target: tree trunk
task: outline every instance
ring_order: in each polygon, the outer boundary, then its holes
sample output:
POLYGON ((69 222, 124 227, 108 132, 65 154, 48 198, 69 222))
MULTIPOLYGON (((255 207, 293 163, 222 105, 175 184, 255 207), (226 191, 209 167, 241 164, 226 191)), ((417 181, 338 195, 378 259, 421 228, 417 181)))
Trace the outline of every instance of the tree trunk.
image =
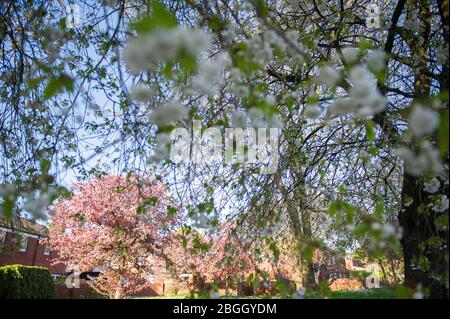
POLYGON ((393 262, 393 258, 391 256, 389 259, 391 271, 393 276, 394 282, 396 284, 398 284, 398 281, 395 267, 393 262))
MULTIPOLYGON (((424 192, 422 183, 419 179, 405 172, 403 176, 402 201, 402 208, 398 216, 399 222, 403 229, 403 236, 401 242, 404 254, 405 272, 405 285, 414 288, 420 285, 429 290, 429 298, 448 298, 448 254, 441 250, 444 245, 448 246, 448 226, 444 231, 436 228, 436 219, 443 214, 448 221, 448 212, 437 213, 427 206, 431 201, 430 194, 424 192), (413 203, 409 207, 404 206, 407 199, 413 199, 413 203)), ((428 73, 428 46, 418 44, 413 34, 403 34, 402 38, 407 42, 414 56, 419 58, 417 66, 418 71, 414 79, 414 100, 418 101, 431 95, 431 79, 428 73)), ((422 0, 416 0, 419 9, 420 25, 420 36, 424 38, 424 43, 429 43, 431 14, 428 1, 422 0)), ((448 90, 448 64, 443 67, 443 80, 440 87, 441 91, 448 90)), ((448 6, 440 4, 444 23, 448 25, 448 6)), ((433 135, 433 143, 437 145, 438 137, 433 135)), ((448 194, 448 185, 446 188, 441 194, 448 194)), ((445 160, 448 165, 448 153, 445 160)))
MULTIPOLYGON (((303 257, 302 262, 302 281, 303 287, 308 288, 314 287, 316 284, 314 274, 313 262, 311 258, 306 258, 305 254, 302 254, 303 257)), ((305 210, 301 211, 303 234, 304 240, 306 240, 306 244, 308 245, 312 239, 312 232, 311 227, 310 212, 305 210)))
POLYGON ((405 173, 403 182, 402 203, 403 208, 400 212, 398 217, 400 224, 403 228, 403 236, 401 242, 403 248, 405 268, 405 285, 414 289, 419 285, 430 290, 429 298, 448 298, 449 294, 448 287, 444 282, 448 282, 448 278, 443 278, 437 281, 436 276, 440 277, 448 275, 448 260, 441 248, 443 243, 430 247, 424 247, 424 242, 428 242, 438 240, 444 241, 448 248, 449 243, 448 236, 448 230, 437 230, 435 221, 438 216, 446 213, 437 213, 428 208, 425 212, 419 212, 419 206, 427 201, 428 194, 422 191, 422 186, 418 179, 405 173), (413 203, 406 208, 404 204, 407 198, 413 198, 413 203), (420 266, 419 260, 424 258, 428 259, 425 265, 420 266))
POLYGON ((287 208, 290 222, 293 228, 294 236, 297 243, 296 251, 297 251, 296 255, 301 283, 304 288, 310 288, 316 286, 312 261, 310 258, 306 258, 304 251, 305 246, 310 245, 312 238, 311 226, 309 213, 302 209, 303 205, 301 198, 302 196, 301 186, 298 186, 295 190, 294 196, 288 196, 290 195, 280 180, 278 175, 276 179, 278 187, 285 198, 294 198, 287 202, 287 208))
POLYGON ((380 259, 379 258, 378 263, 382 272, 384 285, 387 285, 388 283, 388 279, 383 263, 382 259, 380 259))

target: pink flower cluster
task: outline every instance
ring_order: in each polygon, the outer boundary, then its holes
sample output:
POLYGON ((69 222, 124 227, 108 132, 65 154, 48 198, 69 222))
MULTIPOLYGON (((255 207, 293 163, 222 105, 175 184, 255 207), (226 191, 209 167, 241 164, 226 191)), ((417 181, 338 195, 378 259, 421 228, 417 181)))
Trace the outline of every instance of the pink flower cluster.
POLYGON ((116 298, 139 291, 150 284, 148 278, 155 268, 165 266, 168 257, 166 253, 167 248, 177 242, 175 228, 179 220, 178 213, 173 214, 170 199, 163 184, 159 182, 150 182, 133 174, 127 175, 111 175, 93 178, 88 181, 75 184, 73 195, 70 199, 63 199, 50 208, 54 215, 51 223, 49 240, 51 247, 60 255, 53 263, 62 262, 69 266, 78 266, 82 272, 98 267, 102 269, 101 276, 94 279, 94 288, 99 292, 116 298))

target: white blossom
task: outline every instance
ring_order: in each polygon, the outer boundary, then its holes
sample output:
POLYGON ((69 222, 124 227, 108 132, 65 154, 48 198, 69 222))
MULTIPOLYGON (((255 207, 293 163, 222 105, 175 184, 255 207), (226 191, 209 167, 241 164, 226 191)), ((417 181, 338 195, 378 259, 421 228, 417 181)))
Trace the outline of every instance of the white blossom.
POLYGON ((422 291, 416 291, 415 293, 414 291, 413 298, 414 299, 423 299, 424 297, 424 295, 422 291))
POLYGON ((329 87, 335 87, 338 82, 339 82, 341 77, 339 72, 335 69, 329 66, 326 66, 321 68, 318 79, 319 79, 319 82, 324 84, 328 86, 329 87))
POLYGON ((266 124, 264 120, 264 114, 259 108, 253 107, 249 109, 247 113, 249 117, 251 120, 253 127, 261 128, 266 126, 266 124))
POLYGON ((374 230, 379 230, 383 227, 382 226, 380 223, 376 222, 375 222, 371 224, 371 229, 374 230))
POLYGON ((376 87, 374 82, 369 73, 364 67, 360 66, 355 66, 350 73, 349 79, 352 84, 352 88, 350 90, 350 96, 358 106, 358 113, 362 115, 369 115, 381 112, 386 108, 387 101, 381 94, 376 87))
POLYGON ((357 48, 351 47, 347 47, 342 49, 342 53, 344 58, 347 63, 352 64, 356 63, 358 61, 359 53, 359 49, 357 48))
POLYGON ((383 225, 381 230, 384 238, 388 238, 394 236, 396 234, 396 230, 394 226, 388 223, 383 225))
POLYGON ((132 73, 137 74, 147 69, 152 70, 159 66, 160 63, 167 61, 172 61, 183 53, 187 53, 193 57, 196 57, 211 45, 211 37, 203 31, 196 29, 187 29, 180 27, 168 30, 163 30, 159 29, 152 32, 140 35, 135 38, 131 38, 126 44, 123 54, 124 60, 127 66, 132 73))
POLYGON ((417 105, 413 110, 409 118, 409 126, 411 130, 415 135, 419 136, 423 136, 432 133, 437 127, 439 123, 439 115, 434 111, 430 109, 417 105))
POLYGON ((158 133, 155 138, 155 139, 157 143, 162 145, 166 145, 171 142, 171 139, 170 134, 166 133, 158 133))
POLYGON ((270 128, 276 128, 280 129, 283 128, 284 124, 282 120, 281 120, 279 116, 275 115, 270 118, 269 125, 270 128))
POLYGON ((247 120, 247 116, 246 112, 240 111, 234 111, 231 115, 231 124, 233 128, 237 128, 242 127, 240 128, 246 127, 247 120))
POLYGON ((131 95, 132 99, 141 102, 149 102, 152 98, 154 94, 153 90, 143 85, 136 85, 132 87, 130 95, 131 95))
POLYGON ((159 126, 165 126, 173 122, 181 120, 185 118, 188 112, 186 108, 178 102, 172 101, 160 106, 153 111, 150 116, 151 121, 159 126))
POLYGON ((267 103, 271 105, 275 105, 276 101, 276 99, 273 95, 269 94, 270 95, 267 95, 265 99, 267 103))
POLYGON ((312 119, 316 119, 320 116, 322 111, 321 110, 318 106, 317 104, 310 104, 312 105, 307 105, 305 109, 305 116, 308 118, 312 119))
POLYGON ((363 150, 362 149, 359 153, 359 157, 364 161, 367 161, 370 157, 369 153, 367 151, 363 150))
POLYGON ((386 65, 385 60, 385 54, 383 51, 379 50, 372 50, 368 55, 366 63, 371 70, 379 72, 384 70, 386 65))
POLYGON ((203 93, 211 96, 217 93, 218 89, 223 82, 223 76, 224 70, 230 63, 229 56, 225 53, 220 53, 217 57, 211 60, 202 61, 199 68, 199 73, 193 80, 192 84, 193 88, 197 89, 203 93))
POLYGON ((435 193, 439 190, 440 186, 440 181, 436 178, 434 178, 424 183, 424 188, 422 189, 428 193, 435 193))
POLYGON ((402 160, 403 160, 405 169, 408 173, 414 176, 419 176, 426 172, 436 173, 442 171, 442 163, 440 158, 439 151, 435 148, 432 145, 429 141, 423 141, 420 146, 419 152, 416 155, 413 151, 406 147, 401 147, 395 150, 395 154, 402 160))
POLYGON ((448 195, 440 195, 437 200, 435 204, 433 205, 432 210, 436 212, 445 212, 449 207, 449 200, 447 196, 448 195))
POLYGON ((327 115, 328 117, 332 117, 337 116, 355 111, 357 106, 354 102, 353 99, 347 98, 337 98, 330 106, 328 110, 327 111, 327 115))

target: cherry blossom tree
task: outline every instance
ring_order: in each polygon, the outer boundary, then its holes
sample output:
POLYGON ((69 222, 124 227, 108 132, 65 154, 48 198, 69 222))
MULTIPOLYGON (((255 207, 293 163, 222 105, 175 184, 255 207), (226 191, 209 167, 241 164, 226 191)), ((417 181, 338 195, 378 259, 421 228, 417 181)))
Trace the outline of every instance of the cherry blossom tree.
POLYGON ((177 275, 185 273, 192 275, 193 281, 190 288, 196 289, 208 284, 225 284, 227 289, 236 287, 236 283, 244 279, 255 270, 256 264, 254 256, 254 245, 244 238, 239 238, 236 232, 236 225, 231 221, 225 221, 213 229, 203 233, 193 228, 189 227, 185 227, 182 232, 181 238, 182 248, 172 246, 172 253, 177 275))
MULTIPOLYGON (((71 28, 61 20, 62 7, 57 2, 44 0, 1 1, 0 51, 5 58, 0 60, 0 205, 0 214, 11 218, 26 211, 36 216, 64 190, 56 188, 63 183, 65 169, 75 170, 82 178, 109 171, 155 172, 180 202, 194 212, 186 219, 207 229, 201 240, 195 234, 187 248, 216 251, 218 256, 229 252, 226 241, 207 239, 224 218, 234 220, 239 244, 248 249, 247 243, 277 259, 284 234, 289 234, 288 250, 294 253, 301 284, 308 289, 315 287, 312 263, 309 257, 314 248, 322 243, 345 252, 363 250, 372 257, 393 256, 404 260, 404 284, 412 294, 434 298, 448 298, 449 124, 449 58, 448 54, 449 18, 448 0, 359 0, 349 1, 221 0, 199 1, 163 0, 79 0, 81 24, 71 28), (203 128, 279 128, 278 166, 274 174, 260 174, 261 163, 226 163, 231 165, 200 165, 193 154, 186 163, 172 161, 170 154, 172 132, 179 128, 191 130, 193 120, 200 121, 203 128), (88 162, 97 158, 101 165, 93 166, 88 162)), ((224 258, 210 258, 213 266, 224 258)), ((173 249, 180 261, 186 257, 173 249)))
POLYGON ((77 267, 84 272, 97 267, 101 268, 101 275, 93 280, 95 290, 110 297, 118 298, 141 290, 150 285, 149 278, 156 267, 164 267, 169 260, 165 249, 176 242, 174 228, 179 220, 175 209, 172 205, 166 189, 162 183, 137 178, 133 173, 129 175, 109 175, 102 177, 94 177, 85 182, 75 183, 72 197, 63 199, 49 209, 54 213, 51 222, 49 243, 59 256, 54 262, 60 262, 77 267))

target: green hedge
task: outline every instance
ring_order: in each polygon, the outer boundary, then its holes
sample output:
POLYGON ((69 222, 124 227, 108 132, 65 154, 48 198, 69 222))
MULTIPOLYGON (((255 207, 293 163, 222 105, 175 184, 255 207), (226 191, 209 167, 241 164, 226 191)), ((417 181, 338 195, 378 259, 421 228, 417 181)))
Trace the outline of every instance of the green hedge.
POLYGON ((55 286, 53 281, 47 268, 42 267, 18 265, 10 265, 6 266, 0 267, 0 298, 13 299, 40 299, 55 298, 55 286))

